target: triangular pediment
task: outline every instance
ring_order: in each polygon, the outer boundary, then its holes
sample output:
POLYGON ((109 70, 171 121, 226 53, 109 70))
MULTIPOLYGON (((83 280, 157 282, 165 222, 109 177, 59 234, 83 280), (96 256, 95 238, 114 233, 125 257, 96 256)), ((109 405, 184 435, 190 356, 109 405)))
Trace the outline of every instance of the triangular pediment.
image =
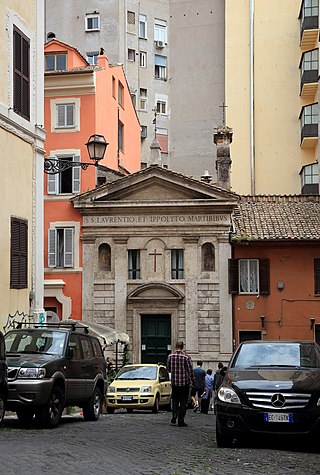
POLYGON ((236 194, 179 173, 173 172, 158 166, 152 166, 141 171, 121 178, 95 189, 79 195, 71 199, 75 206, 77 207, 99 204, 114 202, 155 202, 162 203, 175 201, 176 202, 182 202, 204 200, 230 201, 235 202, 239 199, 236 194))

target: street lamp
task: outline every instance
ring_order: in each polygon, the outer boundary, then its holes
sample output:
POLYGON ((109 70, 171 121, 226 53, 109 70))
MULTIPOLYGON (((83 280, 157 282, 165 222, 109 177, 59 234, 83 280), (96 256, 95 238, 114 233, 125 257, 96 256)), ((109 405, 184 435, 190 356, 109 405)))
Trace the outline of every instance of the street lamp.
POLYGON ((86 144, 89 156, 89 158, 95 163, 87 162, 78 162, 65 160, 61 160, 57 158, 45 158, 44 163, 44 172, 47 174, 56 174, 64 171, 70 168, 75 167, 81 167, 82 170, 87 170, 88 167, 93 165, 98 166, 99 162, 103 159, 106 149, 108 145, 103 135, 95 134, 91 135, 86 144))

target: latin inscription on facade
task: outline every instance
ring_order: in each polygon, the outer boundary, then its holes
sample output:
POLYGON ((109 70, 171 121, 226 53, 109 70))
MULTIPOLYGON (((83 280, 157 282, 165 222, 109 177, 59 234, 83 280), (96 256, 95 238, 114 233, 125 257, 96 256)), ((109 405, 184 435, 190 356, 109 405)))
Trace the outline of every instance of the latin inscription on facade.
POLYGON ((221 214, 212 214, 208 215, 160 215, 116 216, 84 216, 83 223, 86 226, 122 226, 129 225, 133 226, 156 225, 164 225, 168 224, 183 225, 193 224, 206 225, 211 224, 220 225, 227 225, 230 223, 230 219, 229 215, 221 214))

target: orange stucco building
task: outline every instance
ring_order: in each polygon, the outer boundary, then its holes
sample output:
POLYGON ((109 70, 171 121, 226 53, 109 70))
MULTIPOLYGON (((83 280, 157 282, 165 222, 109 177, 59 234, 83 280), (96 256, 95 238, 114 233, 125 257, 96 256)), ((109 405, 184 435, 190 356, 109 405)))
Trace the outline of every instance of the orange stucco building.
POLYGON ((97 134, 104 136, 109 145, 98 167, 90 166, 85 170, 77 165, 56 174, 45 174, 44 192, 45 266, 44 305, 46 309, 54 312, 61 318, 81 318, 82 306, 82 217, 70 202, 70 198, 76 194, 90 190, 114 177, 128 174, 140 170, 140 126, 122 66, 110 66, 103 49, 98 57, 98 65, 90 65, 77 49, 54 39, 45 45, 45 126, 47 137, 45 144, 46 156, 61 161, 90 162, 86 145, 90 135, 97 134))
POLYGON ((241 341, 249 339, 299 339, 320 341, 320 199, 318 195, 299 195, 295 196, 253 196, 241 197, 239 205, 234 214, 235 231, 232 238, 232 258, 229 263, 229 292, 233 294, 233 323, 234 345, 237 346, 241 341))

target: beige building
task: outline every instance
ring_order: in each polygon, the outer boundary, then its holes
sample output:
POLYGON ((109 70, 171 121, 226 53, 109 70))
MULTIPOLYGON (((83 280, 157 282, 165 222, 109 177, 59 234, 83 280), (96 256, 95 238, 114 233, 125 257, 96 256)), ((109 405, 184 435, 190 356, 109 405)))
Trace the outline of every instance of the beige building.
POLYGON ((131 361, 136 362, 165 361, 176 340, 180 338, 185 341, 187 350, 195 360, 200 357, 206 362, 206 367, 219 360, 228 361, 233 348, 232 341, 232 323, 231 296, 228 292, 228 260, 231 256, 229 237, 231 226, 231 214, 238 198, 235 194, 213 185, 199 181, 153 164, 143 170, 72 198, 73 205, 83 216, 83 319, 107 325, 129 334, 131 361))
POLYGON ((226 28, 225 32, 226 50, 225 54, 227 122, 234 129, 236 138, 232 145, 232 190, 242 194, 286 194, 319 193, 318 154, 318 67, 319 9, 318 0, 226 0, 226 28))
POLYGON ((0 215, 0 267, 1 271, 0 288, 0 330, 6 324, 9 315, 29 315, 31 305, 34 312, 41 312, 43 305, 43 154, 45 134, 43 128, 43 43, 44 39, 43 22, 43 2, 35 0, 7 0, 0 3, 0 68, 1 72, 0 105, 1 184, 0 191, 1 210, 0 215))

